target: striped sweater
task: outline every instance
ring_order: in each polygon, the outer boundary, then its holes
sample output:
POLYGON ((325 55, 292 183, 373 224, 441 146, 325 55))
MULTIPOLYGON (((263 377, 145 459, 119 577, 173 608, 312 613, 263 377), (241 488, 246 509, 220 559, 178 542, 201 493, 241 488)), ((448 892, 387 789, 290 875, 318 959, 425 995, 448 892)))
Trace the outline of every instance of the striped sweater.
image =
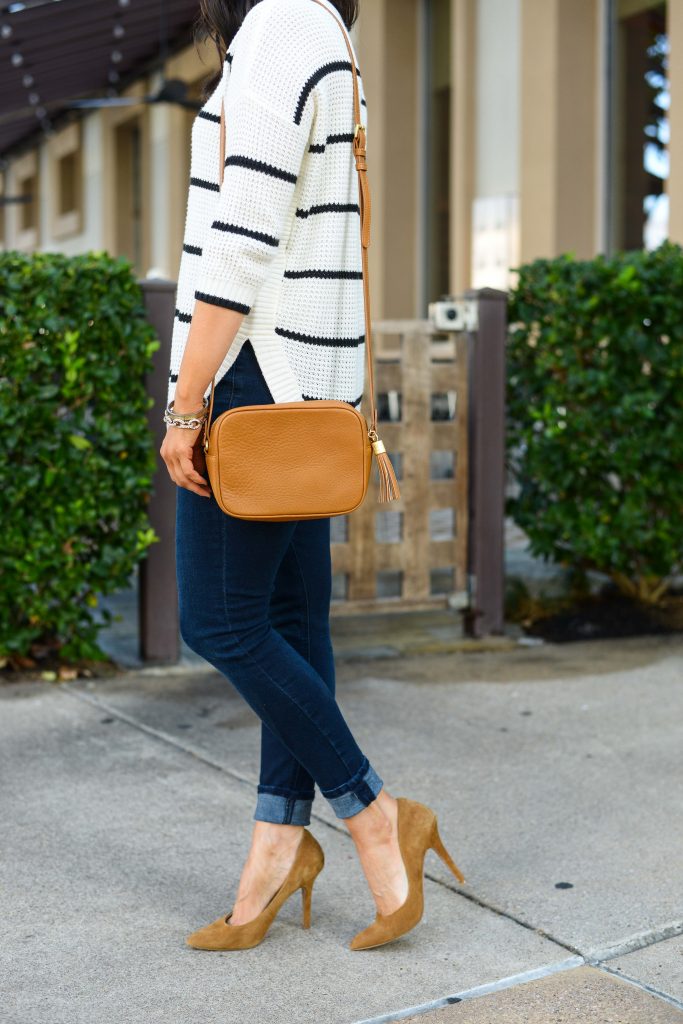
MULTIPOLYGON (((247 14, 227 50, 222 78, 195 118, 192 130, 190 180, 173 331, 168 400, 172 400, 196 299, 247 314, 216 375, 216 383, 231 366, 246 338, 250 340, 274 402, 337 398, 359 408, 364 385, 365 347, 358 188, 352 145, 354 120, 352 69, 340 26, 313 0, 261 0, 247 14), (226 151, 223 184, 219 187, 220 101, 225 101, 226 151)), ((360 76, 361 120, 367 125, 365 97, 360 76)), ((339 18, 330 0, 322 1, 339 18)))

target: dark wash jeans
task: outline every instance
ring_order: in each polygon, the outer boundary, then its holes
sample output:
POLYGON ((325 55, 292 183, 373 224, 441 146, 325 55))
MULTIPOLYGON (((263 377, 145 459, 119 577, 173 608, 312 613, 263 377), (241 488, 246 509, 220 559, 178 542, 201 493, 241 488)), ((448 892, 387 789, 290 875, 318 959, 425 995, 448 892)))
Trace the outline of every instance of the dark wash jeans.
MULTIPOLYGON (((338 817, 351 817, 373 801, 384 783, 357 744, 335 699, 335 671, 329 624, 331 585, 330 517, 264 523, 225 515, 213 497, 207 499, 183 488, 177 488, 176 549, 181 632, 185 642, 225 676, 261 719, 261 764, 254 820, 309 825, 315 782, 338 817)), ((214 417, 234 406, 273 402, 248 338, 215 390, 214 417)))

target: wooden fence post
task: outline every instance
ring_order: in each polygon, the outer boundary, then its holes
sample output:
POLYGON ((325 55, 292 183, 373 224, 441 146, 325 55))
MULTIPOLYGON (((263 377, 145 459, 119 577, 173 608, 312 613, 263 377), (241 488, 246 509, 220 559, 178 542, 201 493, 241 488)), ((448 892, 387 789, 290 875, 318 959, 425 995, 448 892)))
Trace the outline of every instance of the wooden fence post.
POLYGON ((505 401, 506 373, 507 293, 490 287, 466 292, 466 298, 476 300, 478 305, 478 329, 471 343, 470 374, 470 541, 469 562, 471 578, 471 605, 467 629, 475 637, 504 632, 504 578, 505 458, 505 401))
POLYGON ((166 430, 162 417, 166 403, 171 341, 175 307, 176 281, 144 278, 141 282, 148 318, 157 334, 161 346, 153 355, 153 367, 147 379, 147 391, 155 402, 149 412, 149 425, 153 433, 157 462, 149 508, 150 522, 160 540, 149 548, 140 565, 138 606, 139 628, 139 654, 144 663, 175 664, 180 657, 180 643, 175 566, 175 486, 158 452, 166 430))

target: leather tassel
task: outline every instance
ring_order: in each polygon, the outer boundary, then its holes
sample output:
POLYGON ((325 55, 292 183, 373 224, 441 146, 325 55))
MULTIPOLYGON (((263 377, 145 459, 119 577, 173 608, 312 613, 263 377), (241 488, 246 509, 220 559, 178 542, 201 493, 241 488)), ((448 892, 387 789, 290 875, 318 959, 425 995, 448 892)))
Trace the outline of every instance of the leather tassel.
POLYGON ((379 491, 378 502, 388 502, 400 498, 400 491, 393 467, 382 441, 378 438, 372 441, 372 445, 377 461, 379 472, 379 479, 380 487, 379 491))

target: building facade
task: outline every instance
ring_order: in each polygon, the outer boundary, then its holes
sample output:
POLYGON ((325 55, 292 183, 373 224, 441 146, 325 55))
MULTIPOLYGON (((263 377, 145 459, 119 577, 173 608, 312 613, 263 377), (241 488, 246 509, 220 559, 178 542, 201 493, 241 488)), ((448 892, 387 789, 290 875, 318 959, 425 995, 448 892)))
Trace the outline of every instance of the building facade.
MULTIPOLYGON (((683 0, 361 0, 361 17, 353 30, 368 102, 368 163, 372 202, 371 274, 374 318, 424 317, 430 301, 477 286, 510 287, 519 263, 572 251, 579 259, 622 248, 653 247, 664 238, 683 241, 683 0)), ((76 253, 95 248, 131 258, 140 274, 176 278, 185 217, 192 111, 171 104, 141 104, 84 113, 31 148, 5 153, 0 174, 0 194, 29 199, 0 206, 0 246, 76 253)), ((165 76, 190 82, 190 95, 200 97, 202 83, 218 61, 213 45, 199 51, 190 45, 168 59, 165 76)), ((124 90, 128 96, 149 94, 158 86, 158 76, 146 76, 124 90)))

